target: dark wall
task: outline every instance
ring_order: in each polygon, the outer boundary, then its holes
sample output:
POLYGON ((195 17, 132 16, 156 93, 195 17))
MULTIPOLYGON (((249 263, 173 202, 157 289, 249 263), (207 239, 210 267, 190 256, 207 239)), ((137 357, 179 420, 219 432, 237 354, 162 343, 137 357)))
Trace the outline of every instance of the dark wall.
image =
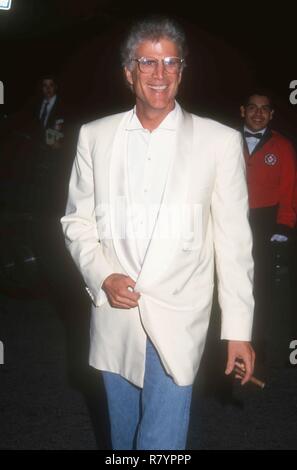
MULTIPOLYGON (((109 113, 119 111, 132 104, 132 98, 124 83, 119 65, 119 46, 130 20, 152 11, 147 7, 134 2, 125 5, 121 2, 97 0, 54 0, 41 2, 36 0, 13 0, 13 9, 9 12, 0 12, 1 65, 0 78, 5 84, 5 105, 1 108, 12 114, 29 106, 36 92, 38 79, 43 73, 54 72, 60 80, 60 92, 78 120, 82 121, 109 113)), ((276 101, 279 111, 276 115, 275 125, 291 134, 295 132, 297 108, 289 104, 289 82, 297 77, 293 61, 289 57, 293 44, 292 15, 283 7, 281 11, 275 11, 263 3, 257 5, 256 15, 245 14, 238 4, 218 5, 199 4, 199 9, 189 2, 180 3, 159 1, 158 12, 176 16, 185 27, 189 39, 190 54, 179 96, 180 101, 190 110, 236 125, 241 98, 247 89, 259 83, 271 88, 276 93, 276 101), (285 13, 286 25, 281 34, 279 27, 285 13)))

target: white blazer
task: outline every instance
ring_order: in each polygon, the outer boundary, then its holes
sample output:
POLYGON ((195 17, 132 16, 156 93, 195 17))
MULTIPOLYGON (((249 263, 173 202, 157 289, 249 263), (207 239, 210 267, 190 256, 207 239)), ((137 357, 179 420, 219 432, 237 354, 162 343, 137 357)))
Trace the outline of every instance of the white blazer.
POLYGON ((141 271, 137 273, 133 253, 133 243, 119 236, 116 224, 119 217, 119 201, 125 201, 125 127, 131 116, 131 111, 94 121, 81 127, 76 157, 71 176, 66 214, 61 220, 68 248, 86 283, 86 288, 92 299, 90 363, 93 367, 118 373, 139 387, 143 387, 146 339, 148 335, 156 348, 167 372, 179 386, 192 384, 196 375, 204 348, 212 303, 214 276, 214 254, 218 278, 219 301, 222 311, 222 339, 249 341, 251 334, 254 302, 252 292, 253 262, 251 233, 247 217, 248 205, 241 137, 238 132, 214 121, 183 112, 182 122, 178 131, 176 152, 169 172, 154 230, 141 271), (111 308, 101 287, 106 277, 113 273, 126 273, 137 282, 135 290, 140 292, 139 308, 125 309, 111 308), (184 233, 182 225, 174 237, 159 237, 160 227, 166 223, 169 207, 185 207, 196 207, 194 230, 193 234, 184 233))

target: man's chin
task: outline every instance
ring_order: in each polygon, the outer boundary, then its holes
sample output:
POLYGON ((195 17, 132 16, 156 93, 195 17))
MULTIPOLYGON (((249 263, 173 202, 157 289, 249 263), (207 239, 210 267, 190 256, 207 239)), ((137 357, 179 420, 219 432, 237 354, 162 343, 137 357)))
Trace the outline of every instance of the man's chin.
POLYGON ((152 100, 150 104, 151 104, 151 108, 156 110, 157 111, 163 111, 167 109, 169 110, 173 108, 175 103, 167 100, 157 99, 156 100, 152 100))
POLYGON ((253 126, 249 126, 250 130, 253 132, 259 132, 263 130, 263 128, 264 130, 266 126, 262 124, 256 125, 257 124, 253 124, 253 126))

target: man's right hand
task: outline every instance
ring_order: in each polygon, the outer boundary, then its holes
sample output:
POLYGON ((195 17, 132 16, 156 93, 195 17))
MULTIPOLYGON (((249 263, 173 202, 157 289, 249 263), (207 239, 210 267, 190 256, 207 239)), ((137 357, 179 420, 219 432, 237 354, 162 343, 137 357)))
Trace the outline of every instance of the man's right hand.
POLYGON ((138 301, 140 297, 139 293, 132 291, 136 284, 129 276, 122 274, 115 273, 108 276, 104 281, 102 285, 102 288, 107 296, 109 302, 112 307, 116 308, 129 309, 138 306, 138 301))

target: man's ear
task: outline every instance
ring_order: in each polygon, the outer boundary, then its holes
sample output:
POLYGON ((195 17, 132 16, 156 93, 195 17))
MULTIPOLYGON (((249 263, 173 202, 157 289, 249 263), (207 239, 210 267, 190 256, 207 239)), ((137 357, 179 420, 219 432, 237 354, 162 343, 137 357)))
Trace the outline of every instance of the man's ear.
POLYGON ((180 84, 182 79, 183 70, 182 69, 179 73, 178 84, 180 84))
POLYGON ((240 114, 242 118, 245 118, 245 108, 242 104, 240 107, 240 114))
POLYGON ((133 78, 131 70, 129 70, 125 65, 124 70, 124 74, 128 83, 132 89, 133 86, 133 78))
POLYGON ((274 115, 274 110, 272 110, 270 114, 270 120, 272 120, 274 115))

